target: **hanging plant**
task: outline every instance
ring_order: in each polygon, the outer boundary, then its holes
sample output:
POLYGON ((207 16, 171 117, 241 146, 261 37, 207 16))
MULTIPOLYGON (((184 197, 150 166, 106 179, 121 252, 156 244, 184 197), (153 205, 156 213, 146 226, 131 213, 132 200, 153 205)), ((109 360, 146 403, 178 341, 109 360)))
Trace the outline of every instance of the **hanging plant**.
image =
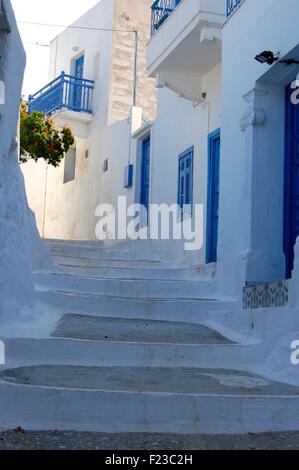
POLYGON ((70 128, 65 126, 61 129, 56 128, 52 119, 41 112, 34 112, 29 115, 28 108, 28 104, 22 100, 20 108, 20 159, 22 163, 28 161, 28 157, 36 161, 43 159, 49 164, 57 168, 64 157, 75 141, 73 134, 70 128))

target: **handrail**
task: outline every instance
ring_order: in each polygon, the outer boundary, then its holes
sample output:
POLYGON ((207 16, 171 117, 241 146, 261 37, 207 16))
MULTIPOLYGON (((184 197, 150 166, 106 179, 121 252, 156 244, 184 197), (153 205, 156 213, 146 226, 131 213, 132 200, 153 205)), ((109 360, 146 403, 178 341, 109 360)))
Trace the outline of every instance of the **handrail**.
POLYGON ((226 14, 228 18, 239 6, 243 0, 227 0, 227 3, 226 14))
POLYGON ((172 13, 174 11, 181 1, 182 0, 155 0, 151 8, 152 12, 152 20, 151 31, 152 35, 154 35, 156 31, 160 28, 165 21, 172 13))
POLYGON ((29 112, 40 111, 48 115, 60 109, 66 108, 74 111, 92 113, 92 98, 94 86, 94 81, 69 75, 62 71, 61 75, 50 82, 34 94, 29 96, 29 112))

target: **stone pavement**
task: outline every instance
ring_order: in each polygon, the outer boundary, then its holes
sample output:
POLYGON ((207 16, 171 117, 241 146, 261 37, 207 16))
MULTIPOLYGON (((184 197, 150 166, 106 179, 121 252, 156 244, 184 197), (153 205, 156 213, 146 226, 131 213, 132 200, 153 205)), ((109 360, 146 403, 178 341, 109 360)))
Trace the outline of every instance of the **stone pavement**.
POLYGON ((19 430, 0 433, 0 450, 113 450, 117 451, 126 450, 299 450, 299 433, 258 434, 225 436, 189 435, 161 434, 113 434, 66 432, 28 432, 18 429, 19 430))
POLYGON ((184 368, 105 367, 54 366, 43 365, 16 368, 0 372, 0 379, 17 384, 63 388, 67 389, 129 391, 135 391, 184 394, 201 394, 234 395, 279 396, 283 394, 293 396, 299 396, 299 388, 294 386, 270 381, 258 376, 245 372, 231 370, 184 368))

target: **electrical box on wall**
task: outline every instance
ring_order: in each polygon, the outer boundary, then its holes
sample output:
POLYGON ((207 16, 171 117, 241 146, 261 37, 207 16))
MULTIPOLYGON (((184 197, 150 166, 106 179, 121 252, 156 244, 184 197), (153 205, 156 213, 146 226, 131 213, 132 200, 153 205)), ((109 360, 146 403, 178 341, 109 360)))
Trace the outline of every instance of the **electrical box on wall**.
POLYGON ((108 159, 106 159, 103 164, 103 171, 104 173, 108 172, 109 167, 109 163, 108 159))
POLYGON ((126 167, 125 166, 124 179, 124 188, 131 188, 133 185, 133 165, 131 164, 126 167))

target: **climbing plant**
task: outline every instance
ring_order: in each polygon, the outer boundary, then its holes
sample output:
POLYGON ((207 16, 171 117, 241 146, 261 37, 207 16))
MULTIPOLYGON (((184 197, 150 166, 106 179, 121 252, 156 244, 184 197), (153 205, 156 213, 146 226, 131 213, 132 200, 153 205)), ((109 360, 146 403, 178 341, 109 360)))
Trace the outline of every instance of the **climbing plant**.
POLYGON ((20 161, 25 164, 29 157, 36 161, 43 159, 56 168, 75 141, 71 129, 65 126, 61 129, 56 128, 52 119, 41 112, 33 112, 29 115, 27 102, 22 99, 20 107, 20 161))

